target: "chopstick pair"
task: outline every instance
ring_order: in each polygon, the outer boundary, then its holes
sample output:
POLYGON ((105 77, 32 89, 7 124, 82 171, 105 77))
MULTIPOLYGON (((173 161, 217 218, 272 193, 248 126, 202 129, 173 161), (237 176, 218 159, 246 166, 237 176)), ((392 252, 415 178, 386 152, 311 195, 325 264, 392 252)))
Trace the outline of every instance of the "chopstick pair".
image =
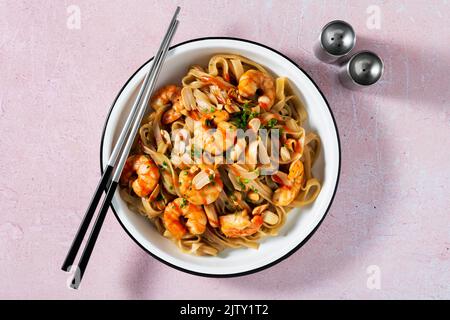
POLYGON ((103 192, 106 188, 106 194, 84 249, 80 258, 70 286, 75 289, 77 289, 82 279, 100 231, 119 181, 121 173, 131 148, 150 99, 173 37, 176 31, 179 21, 176 19, 181 7, 177 7, 171 21, 168 29, 159 48, 149 72, 147 73, 141 86, 137 97, 110 157, 106 168, 97 186, 94 196, 93 196, 62 266, 62 270, 70 272, 91 221, 95 213, 103 192))

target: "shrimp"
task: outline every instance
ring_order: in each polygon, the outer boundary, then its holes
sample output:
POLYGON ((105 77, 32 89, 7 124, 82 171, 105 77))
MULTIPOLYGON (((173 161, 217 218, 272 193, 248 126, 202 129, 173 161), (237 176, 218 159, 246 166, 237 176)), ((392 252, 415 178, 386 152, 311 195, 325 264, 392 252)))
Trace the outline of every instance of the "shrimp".
POLYGON ((205 232, 207 221, 206 215, 201 206, 196 205, 189 203, 186 199, 178 198, 168 204, 164 211, 163 220, 166 228, 175 239, 180 239, 188 232, 194 235, 199 235, 205 232), (182 216, 186 221, 184 224, 181 220, 182 216))
POLYGON ((200 143, 206 151, 213 155, 218 155, 222 153, 233 146, 236 134, 236 128, 233 124, 226 122, 229 118, 229 113, 223 110, 218 110, 212 113, 203 115, 201 119, 201 124, 194 133, 199 137, 200 143), (207 132, 214 124, 218 128, 212 132, 207 132))
POLYGON ((207 205, 216 201, 223 189, 223 184, 219 172, 204 164, 200 164, 198 165, 193 165, 190 169, 181 171, 179 175, 179 188, 181 195, 191 203, 197 205, 207 205))
POLYGON ((275 99, 275 87, 273 78, 267 74, 257 70, 251 70, 247 71, 240 77, 238 86, 239 94, 244 97, 250 98, 256 94, 259 88, 263 94, 258 98, 258 102, 260 107, 267 111, 271 108, 274 103, 275 99))
POLYGON ((175 85, 166 85, 157 91, 153 97, 150 104, 152 108, 156 111, 166 106, 170 105, 178 111, 181 111, 181 89, 175 85))
POLYGON ((165 107, 171 105, 171 108, 164 113, 162 119, 162 124, 168 124, 173 122, 179 119, 183 114, 183 112, 186 112, 181 100, 181 89, 174 85, 168 85, 161 88, 153 97, 151 102, 151 106, 155 111, 165 107))
POLYGON ((179 119, 182 115, 181 113, 177 111, 173 108, 171 108, 163 114, 162 119, 162 123, 165 124, 169 124, 179 119))
POLYGON ((251 220, 247 213, 247 210, 243 210, 243 211, 235 213, 224 215, 219 217, 221 231, 229 238, 235 238, 253 235, 255 233, 260 229, 263 223, 263 219, 261 215, 254 215, 251 220))
POLYGON ((140 197, 145 197, 151 193, 155 188, 157 186, 160 175, 158 168, 151 158, 146 155, 133 155, 128 158, 123 169, 120 181, 122 185, 128 185, 131 181, 131 186, 136 195, 140 197), (137 175, 137 178, 134 176, 137 175))
POLYGON ((223 121, 227 121, 229 118, 229 114, 227 111, 221 110, 217 110, 211 113, 205 114, 201 117, 201 121, 205 126, 210 127, 213 123, 217 125, 218 124, 223 121))
POLYGON ((237 127, 231 123, 224 121, 220 121, 217 126, 217 130, 213 134, 209 135, 205 135, 204 144, 204 149, 212 155, 217 155, 221 154, 232 147, 235 143, 236 138, 237 134, 237 127))
POLYGON ((304 167, 302 161, 298 159, 291 163, 288 176, 288 179, 291 183, 291 185, 283 185, 275 191, 273 195, 272 200, 275 205, 281 206, 285 206, 289 205, 293 201, 294 201, 298 194, 300 190, 303 183, 304 177, 304 167))

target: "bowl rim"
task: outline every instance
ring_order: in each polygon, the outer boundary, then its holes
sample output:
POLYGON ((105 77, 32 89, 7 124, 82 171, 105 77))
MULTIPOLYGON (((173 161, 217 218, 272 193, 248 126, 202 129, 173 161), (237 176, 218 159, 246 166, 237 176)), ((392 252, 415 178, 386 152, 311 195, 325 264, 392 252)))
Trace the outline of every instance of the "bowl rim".
MULTIPOLYGON (((282 53, 268 46, 255 41, 241 38, 221 36, 205 37, 195 38, 178 43, 170 47, 169 51, 185 44, 207 40, 229 40, 248 43, 265 48, 277 54, 287 60, 302 72, 314 85, 324 100, 332 119, 337 138, 338 156, 339 163, 338 164, 336 182, 329 204, 321 219, 310 233, 296 246, 284 255, 275 260, 264 265, 253 269, 235 273, 218 274, 204 273, 186 269, 180 266, 171 263, 153 253, 143 246, 127 229, 119 217, 113 204, 111 203, 110 207, 119 223, 131 239, 140 247, 151 256, 166 265, 175 269, 193 275, 214 278, 227 278, 238 277, 253 274, 273 266, 288 258, 305 244, 313 235, 318 229, 324 220, 328 213, 334 200, 339 184, 341 169, 341 146, 339 133, 335 118, 328 101, 319 87, 307 72, 291 59, 282 53)), ((138 68, 129 78, 121 88, 115 98, 108 112, 101 135, 100 152, 100 170, 102 175, 104 166, 102 153, 105 135, 111 114, 119 97, 125 88, 140 70, 153 60, 154 55, 138 68)))

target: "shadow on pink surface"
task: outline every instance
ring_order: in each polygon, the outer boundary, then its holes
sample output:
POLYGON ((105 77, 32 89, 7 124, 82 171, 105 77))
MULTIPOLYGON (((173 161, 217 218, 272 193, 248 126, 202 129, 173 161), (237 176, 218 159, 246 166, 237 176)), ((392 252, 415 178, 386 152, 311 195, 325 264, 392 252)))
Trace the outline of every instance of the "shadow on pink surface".
MULTIPOLYGON (((140 247, 139 250, 130 261, 134 261, 126 269, 126 273, 121 280, 124 282, 124 286, 128 289, 129 298, 134 299, 148 299, 148 292, 152 287, 152 283, 154 282, 154 278, 159 273, 155 273, 156 265, 160 263, 160 262, 150 256, 143 250, 140 247)), ((154 292, 155 298, 158 298, 158 294, 154 292)))
MULTIPOLYGON (((384 61, 385 67, 384 74, 380 81, 381 86, 379 92, 385 97, 390 97, 405 103, 409 100, 424 105, 442 108, 448 94, 448 84, 445 80, 448 76, 448 67, 450 64, 450 54, 449 50, 440 52, 431 47, 421 46, 417 44, 407 43, 402 44, 389 41, 382 41, 379 39, 359 36, 353 52, 365 50, 369 50, 379 54, 384 61), (419 68, 414 68, 409 65, 423 64, 428 58, 432 63, 426 72, 420 73, 414 72, 419 68), (405 81, 398 81, 403 78, 405 81), (432 83, 433 87, 428 86, 432 83)), ((366 90, 368 96, 372 95, 376 91, 370 90, 366 90)))

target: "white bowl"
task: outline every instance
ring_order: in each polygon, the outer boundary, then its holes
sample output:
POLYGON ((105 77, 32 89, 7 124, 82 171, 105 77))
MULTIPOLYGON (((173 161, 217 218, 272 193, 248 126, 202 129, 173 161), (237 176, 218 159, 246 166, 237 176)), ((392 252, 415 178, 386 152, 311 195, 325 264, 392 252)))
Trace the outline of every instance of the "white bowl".
MULTIPOLYGON (((320 157, 314 167, 314 174, 322 183, 322 189, 317 199, 310 206, 293 210, 289 213, 288 218, 279 235, 262 240, 258 250, 242 248, 225 250, 216 257, 204 257, 192 256, 181 252, 174 243, 160 235, 147 219, 129 210, 117 191, 112 202, 113 210, 120 223, 130 236, 146 251, 159 260, 177 269, 196 275, 222 277, 242 275, 258 271, 273 265, 292 254, 306 242, 322 222, 332 202, 337 186, 340 169, 340 147, 337 129, 330 109, 323 95, 309 76, 296 64, 279 52, 260 44, 246 40, 230 38, 203 38, 187 41, 173 46, 169 52, 158 81, 157 88, 165 84, 180 82, 188 67, 194 64, 206 65, 211 56, 218 53, 232 53, 241 55, 256 61, 277 75, 287 77, 296 94, 303 100, 308 114, 308 129, 317 132, 321 138, 322 146, 320 157)), ((138 87, 152 64, 151 59, 131 76, 119 93, 112 106, 105 124, 101 145, 101 165, 102 171, 110 154, 139 88, 138 87)))

